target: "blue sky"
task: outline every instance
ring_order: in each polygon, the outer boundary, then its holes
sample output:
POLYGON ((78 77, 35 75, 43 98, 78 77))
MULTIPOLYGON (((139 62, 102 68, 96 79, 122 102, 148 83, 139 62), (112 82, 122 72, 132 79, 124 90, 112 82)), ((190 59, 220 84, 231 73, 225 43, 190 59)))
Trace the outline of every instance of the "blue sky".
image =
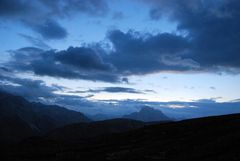
POLYGON ((194 102, 201 100, 211 100, 217 103, 228 102, 239 99, 240 66, 239 41, 240 43, 239 29, 240 25, 239 12, 240 3, 236 0, 203 1, 199 0, 194 1, 188 0, 179 1, 175 0, 148 0, 68 0, 64 1, 60 0, 49 1, 45 0, 1 0, 0 5, 0 45, 0 67, 1 89, 21 95, 31 100, 63 105, 80 111, 97 113, 106 110, 99 107, 103 100, 121 101, 132 100, 137 100, 136 107, 141 100, 143 105, 147 102, 194 102), (63 101, 57 101, 56 97, 75 100, 77 98, 86 105, 71 105, 63 101), (31 88, 43 91, 42 94, 31 93, 31 88), (88 110, 89 104, 96 107, 92 110, 88 110))

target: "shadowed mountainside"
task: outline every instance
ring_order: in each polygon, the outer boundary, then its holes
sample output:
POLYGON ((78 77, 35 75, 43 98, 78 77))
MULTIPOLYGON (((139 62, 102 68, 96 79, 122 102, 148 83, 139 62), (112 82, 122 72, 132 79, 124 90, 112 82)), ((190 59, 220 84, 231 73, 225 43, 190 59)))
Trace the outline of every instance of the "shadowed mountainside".
POLYGON ((3 92, 0 92, 0 140, 4 140, 4 141, 8 140, 15 141, 32 136, 43 134, 58 127, 78 122, 89 122, 90 120, 85 116, 81 113, 66 109, 58 106, 48 105, 44 105, 40 103, 31 103, 25 100, 24 98, 3 92))
POLYGON ((92 138, 88 138, 72 140, 50 139, 46 137, 40 138, 34 138, 26 140, 17 145, 1 150, 3 158, 10 161, 15 160, 20 160, 29 161, 33 160, 44 161, 52 161, 56 160, 63 161, 67 160, 72 161, 84 160, 85 161, 97 161, 101 160, 116 161, 140 161, 138 160, 153 161, 157 160, 164 161, 227 161, 225 160, 238 161, 240 158, 240 114, 234 114, 223 116, 202 118, 182 121, 150 125, 142 128, 122 133, 106 135, 102 135, 92 138))
POLYGON ((47 134, 46 138, 56 140, 60 139, 61 140, 74 140, 84 138, 89 138, 105 134, 118 133, 127 131, 139 128, 144 126, 146 124, 143 122, 134 120, 126 119, 113 119, 109 120, 101 121, 86 123, 79 123, 68 125, 65 126, 54 130, 47 134))

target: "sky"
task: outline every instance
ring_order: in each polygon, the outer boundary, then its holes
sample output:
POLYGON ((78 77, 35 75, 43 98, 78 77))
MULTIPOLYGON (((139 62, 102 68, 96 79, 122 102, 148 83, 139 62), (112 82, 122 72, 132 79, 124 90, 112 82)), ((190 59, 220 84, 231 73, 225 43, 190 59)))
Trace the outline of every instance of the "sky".
POLYGON ((145 105, 159 108, 173 117, 195 117, 228 113, 240 112, 239 106, 240 92, 240 52, 240 1, 234 0, 90 0, 0 0, 0 89, 12 93, 22 96, 31 101, 38 101, 49 104, 58 104, 79 111, 90 114, 104 113, 114 115, 120 115, 134 111, 145 105))

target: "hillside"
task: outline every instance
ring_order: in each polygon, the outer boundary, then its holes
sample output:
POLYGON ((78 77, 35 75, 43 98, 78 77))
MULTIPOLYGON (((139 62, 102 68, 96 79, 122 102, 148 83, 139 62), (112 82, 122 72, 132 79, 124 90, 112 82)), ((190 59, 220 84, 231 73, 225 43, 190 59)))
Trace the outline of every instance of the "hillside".
POLYGON ((69 110, 62 107, 56 106, 44 105, 40 103, 31 103, 19 96, 12 95, 4 92, 0 92, 0 140, 5 140, 3 141, 9 140, 13 141, 22 139, 31 136, 43 134, 58 127, 73 123, 80 122, 89 122, 90 120, 85 116, 82 113, 69 110))
POLYGON ((137 161, 141 160, 152 161, 156 160, 167 161, 225 161, 227 160, 236 161, 240 159, 240 114, 230 115, 195 119, 176 122, 165 123, 146 126, 142 128, 122 133, 117 134, 103 135, 87 139, 67 140, 53 140, 46 138, 36 138, 25 140, 20 144, 13 146, 8 149, 4 148, 1 152, 4 154, 1 156, 9 160, 23 160, 28 161, 32 160, 47 161, 59 160, 62 161, 66 160, 75 161, 79 160, 90 161, 108 160, 115 161, 137 161))
POLYGON ((79 123, 68 125, 65 126, 54 130, 47 134, 46 138, 56 140, 60 139, 61 140, 70 140, 86 138, 90 138, 96 136, 107 134, 118 133, 127 131, 139 128, 144 126, 144 123, 140 121, 133 120, 127 119, 112 119, 110 120, 101 121, 86 123, 79 123))

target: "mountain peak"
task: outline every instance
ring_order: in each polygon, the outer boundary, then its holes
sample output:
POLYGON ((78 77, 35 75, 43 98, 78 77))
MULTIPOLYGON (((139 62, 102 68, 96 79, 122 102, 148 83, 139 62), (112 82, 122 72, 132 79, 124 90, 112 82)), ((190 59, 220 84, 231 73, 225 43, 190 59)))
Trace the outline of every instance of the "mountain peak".
POLYGON ((133 119, 142 121, 146 122, 161 121, 166 121, 171 119, 169 118, 164 114, 163 114, 161 110, 155 109, 151 107, 147 106, 143 106, 139 112, 135 112, 128 115, 122 116, 125 118, 133 119))

